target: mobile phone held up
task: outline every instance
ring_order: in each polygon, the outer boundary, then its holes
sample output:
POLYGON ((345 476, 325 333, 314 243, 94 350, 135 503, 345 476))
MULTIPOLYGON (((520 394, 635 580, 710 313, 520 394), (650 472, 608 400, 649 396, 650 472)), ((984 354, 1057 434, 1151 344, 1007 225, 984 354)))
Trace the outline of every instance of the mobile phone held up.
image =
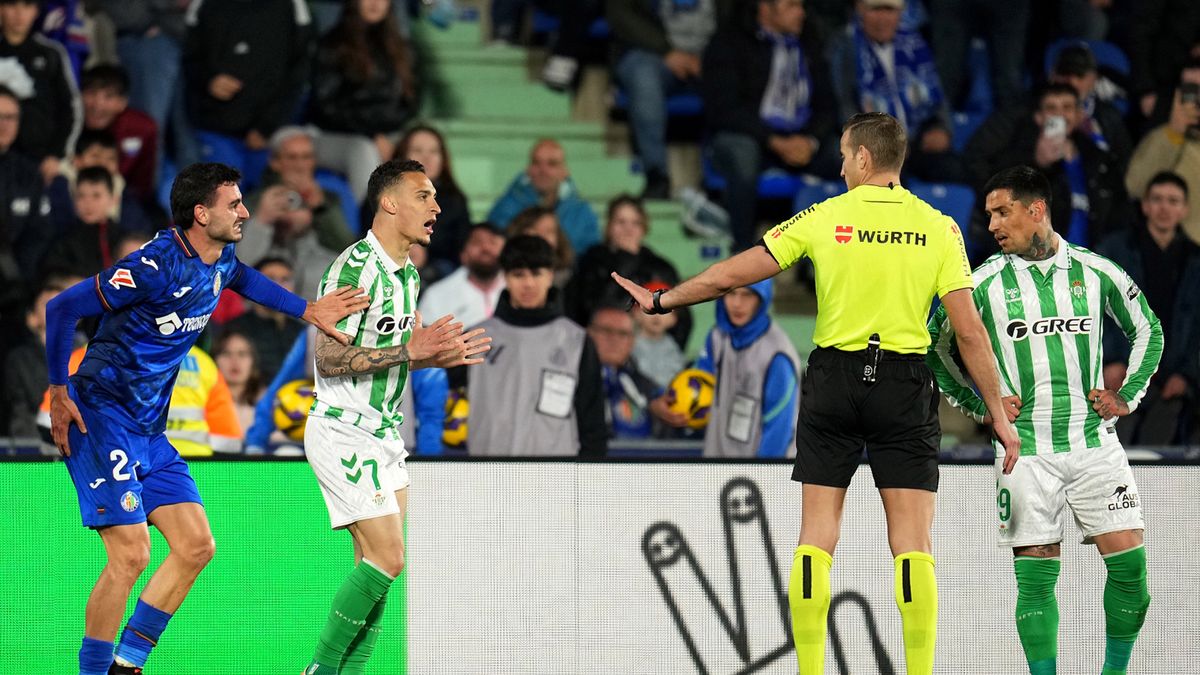
POLYGON ((1067 122, 1065 117, 1054 115, 1046 118, 1043 128, 1043 135, 1048 138, 1065 138, 1067 134, 1067 122))

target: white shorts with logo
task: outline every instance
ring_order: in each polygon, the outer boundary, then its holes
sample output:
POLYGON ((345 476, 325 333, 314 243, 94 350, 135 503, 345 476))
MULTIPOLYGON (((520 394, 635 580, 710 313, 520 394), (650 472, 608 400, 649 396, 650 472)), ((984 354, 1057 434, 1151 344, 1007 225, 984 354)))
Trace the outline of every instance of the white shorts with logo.
POLYGON ((305 432, 305 450, 308 461, 316 476, 329 513, 332 527, 336 530, 358 521, 399 513, 399 507, 394 492, 409 486, 409 477, 404 461, 408 454, 401 439, 383 440, 356 426, 326 416, 309 416, 305 432))
POLYGON ((1064 506, 1069 506, 1083 537, 1083 543, 1093 543, 1094 536, 1117 531, 1144 528, 1138 492, 1124 449, 1113 433, 1100 447, 1053 454, 1020 457, 1010 475, 1002 474, 1002 457, 996 460, 999 531, 999 547, 1015 547, 1050 544, 1063 541, 1065 532, 1064 506))

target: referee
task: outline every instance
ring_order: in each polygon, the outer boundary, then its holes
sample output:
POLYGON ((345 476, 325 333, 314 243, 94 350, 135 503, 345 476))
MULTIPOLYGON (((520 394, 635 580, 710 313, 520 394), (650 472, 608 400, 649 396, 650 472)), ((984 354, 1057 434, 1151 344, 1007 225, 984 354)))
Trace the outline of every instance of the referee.
POLYGON ((889 544, 895 560, 894 585, 903 625, 908 674, 932 673, 936 632, 937 595, 930 536, 938 481, 937 453, 940 442, 937 388, 924 360, 930 341, 925 323, 935 294, 939 296, 949 315, 964 362, 991 414, 995 434, 1005 448, 1004 473, 1010 472, 1019 452, 1019 440, 1003 408, 990 340, 972 301, 972 277, 961 234, 955 223, 898 185, 907 143, 903 125, 885 113, 861 113, 846 122, 840 142, 843 175, 849 192, 815 205, 771 229, 755 246, 666 291, 650 292, 613 272, 613 277, 647 313, 659 313, 709 300, 776 274, 806 256, 814 260, 818 306, 813 351, 803 383, 793 479, 803 483, 801 530, 788 588, 793 633, 801 675, 822 675, 832 556, 838 539, 846 490, 865 450, 886 512, 889 544))

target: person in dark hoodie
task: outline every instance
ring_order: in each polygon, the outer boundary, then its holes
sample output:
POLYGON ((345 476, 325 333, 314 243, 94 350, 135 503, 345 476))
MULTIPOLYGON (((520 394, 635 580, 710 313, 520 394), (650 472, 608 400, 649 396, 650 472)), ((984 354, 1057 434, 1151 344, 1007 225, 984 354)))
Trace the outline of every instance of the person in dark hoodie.
POLYGON ((800 359, 788 336, 770 317, 769 309, 773 296, 773 281, 769 278, 746 287, 735 289, 716 303, 716 324, 710 332, 695 367, 714 374, 716 381, 715 398, 710 420, 706 430, 703 456, 707 458, 732 457, 784 457, 794 445, 800 398, 799 387, 800 359))
POLYGON ((521 234, 507 241, 499 259, 508 286, 501 296, 494 316, 478 325, 492 338, 492 349, 486 361, 467 376, 467 368, 456 368, 449 373, 450 387, 466 386, 470 405, 467 446, 469 454, 489 456, 603 456, 608 452, 601 370, 595 345, 582 328, 564 316, 558 290, 553 287, 554 250, 543 238, 521 234))

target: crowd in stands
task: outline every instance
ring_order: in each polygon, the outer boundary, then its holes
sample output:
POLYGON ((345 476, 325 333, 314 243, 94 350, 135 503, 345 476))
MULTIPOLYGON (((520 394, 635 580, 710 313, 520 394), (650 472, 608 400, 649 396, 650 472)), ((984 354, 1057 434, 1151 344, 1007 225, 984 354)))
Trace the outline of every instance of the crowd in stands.
MULTIPOLYGON (((769 282, 736 291, 715 305, 716 323, 694 365, 686 352, 695 317, 687 310, 660 317, 630 311, 612 270, 653 290, 679 284, 677 265, 646 244, 651 223, 644 202, 678 196, 682 180, 667 168, 672 128, 692 123, 707 195, 724 207, 731 251, 751 247, 766 224, 807 184, 838 185, 840 122, 857 111, 887 111, 902 121, 910 139, 904 182, 950 186, 976 198, 993 172, 1019 163, 1039 167, 1052 182, 1052 224, 1063 238, 1106 254, 1127 269, 1163 322, 1167 350, 1145 403, 1117 428, 1126 444, 1185 444, 1196 440, 1200 358, 1200 4, 1191 0, 744 0, 491 0, 489 39, 525 46, 527 17, 552 18, 543 81, 568 96, 586 67, 606 67, 629 131, 634 170, 645 178, 641 194, 608 195, 607 213, 593 211, 588 176, 572 174, 564 143, 549 137, 530 144, 528 164, 486 210, 486 222, 471 222, 470 185, 457 183, 450 158, 454 139, 420 116, 423 69, 409 29, 422 3, 398 0, 0 0, 0 380, 4 388, 0 435, 36 438, 45 389, 45 305, 55 294, 130 254, 170 221, 164 205, 174 171, 195 161, 220 161, 241 169, 249 218, 238 256, 283 286, 311 299, 330 260, 369 228, 373 208, 362 203, 371 169, 393 157, 419 160, 434 183, 442 210, 430 247, 412 250, 423 281, 420 309, 427 323, 448 312, 494 336, 487 363, 468 372, 421 371, 411 379, 409 446, 423 454, 446 453, 447 401, 468 401, 466 453, 603 455, 612 440, 703 439, 705 456, 782 456, 790 452, 801 387, 801 358, 770 312, 774 290, 769 282), (689 365, 714 373, 717 385, 708 431, 697 431, 671 405, 671 379, 689 365)), ((274 395, 287 382, 311 378, 311 333, 296 321, 226 293, 177 381, 170 431, 189 454, 265 449, 287 439, 273 429, 274 395)), ((995 252, 982 209, 967 207, 960 222, 975 264, 995 252)), ((1115 323, 1105 327, 1105 379, 1111 389, 1124 378, 1128 349, 1115 323)), ((79 325, 80 356, 95 322, 79 325)))

